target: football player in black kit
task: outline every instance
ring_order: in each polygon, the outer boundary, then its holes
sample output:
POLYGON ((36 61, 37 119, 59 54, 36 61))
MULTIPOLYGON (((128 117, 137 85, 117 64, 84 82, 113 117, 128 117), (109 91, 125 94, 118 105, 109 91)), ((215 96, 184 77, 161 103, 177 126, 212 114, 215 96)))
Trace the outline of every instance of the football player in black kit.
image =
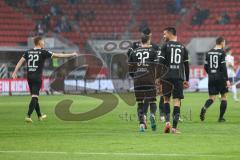
POLYGON ((201 121, 204 121, 206 112, 208 108, 212 105, 217 95, 220 93, 221 95, 220 113, 218 121, 221 122, 225 122, 224 116, 227 106, 227 96, 228 88, 230 85, 230 83, 228 79, 227 68, 226 69, 225 53, 223 49, 225 46, 225 41, 223 37, 218 37, 216 40, 216 46, 212 49, 206 53, 205 63, 204 68, 208 75, 208 86, 209 98, 205 103, 204 108, 203 106, 201 110, 200 117, 201 121))
MULTIPOLYGON (((159 57, 160 53, 160 49, 158 45, 152 42, 151 43, 152 34, 151 30, 148 28, 144 28, 141 34, 141 36, 145 36, 143 35, 149 36, 150 40, 150 44, 151 44, 153 49, 155 50, 159 57)), ((144 121, 145 129, 147 129, 147 116, 149 104, 148 100, 146 100, 148 99, 144 100, 144 107, 143 105, 144 111, 144 121)), ((159 108, 160 120, 163 121, 164 121, 163 103, 163 97, 160 97, 159 108)), ((136 41, 138 42, 133 42, 132 47, 128 50, 127 55, 129 56, 130 53, 134 50, 142 46, 142 42, 140 41, 136 41)))
MULTIPOLYGON (((174 108, 173 111, 173 120, 172 133, 180 133, 177 129, 177 125, 179 120, 180 112, 181 101, 184 97, 183 93, 183 89, 189 87, 189 65, 188 52, 184 46, 180 43, 177 40, 176 29, 172 27, 169 27, 164 29, 163 33, 166 43, 162 46, 161 50, 160 63, 165 65, 169 69, 167 73, 162 79, 169 82, 173 85, 173 89, 170 94, 164 95, 164 110, 166 117, 166 125, 164 131, 166 133, 170 133, 171 128, 170 119, 170 98, 172 95, 174 108)), ((156 83, 160 83, 160 79, 157 79, 156 83)), ((164 89, 164 84, 163 87, 164 89)))
POLYGON ((41 113, 40 108, 39 102, 38 101, 39 91, 41 87, 42 83, 42 75, 44 63, 46 59, 51 58, 65 58, 70 57, 77 56, 77 53, 66 54, 58 53, 54 53, 50 51, 43 49, 44 47, 44 41, 41 37, 38 37, 34 38, 34 43, 35 47, 33 49, 27 50, 17 64, 13 73, 12 76, 14 79, 17 78, 17 73, 20 68, 26 61, 27 65, 27 79, 30 90, 30 91, 32 98, 30 102, 29 107, 27 114, 27 116, 25 119, 26 122, 33 122, 31 118, 31 116, 34 110, 36 111, 38 118, 40 121, 47 117, 46 116, 46 115, 41 113))
POLYGON ((155 64, 154 65, 156 58, 157 60, 157 52, 152 46, 150 42, 150 36, 148 35, 143 35, 141 39, 142 41, 141 40, 142 45, 136 49, 130 52, 128 62, 129 60, 129 67, 130 75, 133 77, 134 81, 134 90, 136 99, 138 106, 137 110, 139 122, 140 124, 140 132, 144 132, 145 131, 144 112, 144 101, 147 100, 150 105, 150 117, 151 127, 153 131, 156 131, 156 125, 155 114, 157 109, 156 100, 156 96, 155 77, 156 73, 155 64))

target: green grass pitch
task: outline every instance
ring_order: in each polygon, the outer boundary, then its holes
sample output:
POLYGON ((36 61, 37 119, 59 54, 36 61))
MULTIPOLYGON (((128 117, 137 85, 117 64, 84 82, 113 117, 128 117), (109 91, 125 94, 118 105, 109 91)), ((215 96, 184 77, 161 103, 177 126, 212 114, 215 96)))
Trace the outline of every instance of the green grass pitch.
POLYGON ((80 112, 84 112, 94 108, 98 104, 102 101, 82 96, 71 96, 67 95, 55 96, 42 96, 39 98, 42 111, 48 115, 47 119, 41 122, 37 121, 35 114, 33 116, 34 124, 25 124, 24 118, 30 98, 29 96, 0 97, 0 160, 71 160, 144 160, 158 159, 165 160, 228 160, 226 159, 236 160, 240 160, 240 107, 239 103, 235 103, 229 95, 228 108, 225 117, 228 122, 219 124, 217 121, 219 110, 219 100, 217 100, 207 113, 206 122, 200 122, 199 117, 199 111, 208 96, 207 93, 186 93, 181 112, 184 122, 178 124, 182 134, 178 135, 168 134, 163 134, 163 124, 159 122, 157 131, 153 132, 149 129, 144 133, 139 133, 135 114, 137 108, 126 105, 122 100, 119 100, 119 104, 117 108, 111 112, 99 118, 85 122, 66 122, 57 118, 54 112, 55 105, 60 101, 64 99, 73 99, 74 101, 71 111, 75 113, 80 112), (129 116, 125 117, 125 113, 131 116, 131 120, 129 116))

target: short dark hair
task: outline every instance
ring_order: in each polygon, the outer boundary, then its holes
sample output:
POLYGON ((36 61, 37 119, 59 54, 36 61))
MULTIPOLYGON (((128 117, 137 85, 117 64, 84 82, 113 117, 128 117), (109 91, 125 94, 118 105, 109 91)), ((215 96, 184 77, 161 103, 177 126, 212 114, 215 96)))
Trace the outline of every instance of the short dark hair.
POLYGON ((177 32, 175 28, 173 27, 168 27, 163 30, 166 31, 167 31, 171 33, 176 36, 177 32))
POLYGON ((38 45, 41 40, 43 40, 43 38, 39 36, 37 37, 35 37, 34 40, 34 44, 37 45, 38 45))
POLYGON ((142 32, 144 35, 150 35, 151 33, 151 32, 150 28, 147 27, 143 29, 142 32))
POLYGON ((218 37, 216 40, 216 44, 219 45, 225 40, 222 36, 218 37))
POLYGON ((143 35, 141 38, 141 42, 144 44, 148 42, 150 38, 150 36, 148 35, 143 35))

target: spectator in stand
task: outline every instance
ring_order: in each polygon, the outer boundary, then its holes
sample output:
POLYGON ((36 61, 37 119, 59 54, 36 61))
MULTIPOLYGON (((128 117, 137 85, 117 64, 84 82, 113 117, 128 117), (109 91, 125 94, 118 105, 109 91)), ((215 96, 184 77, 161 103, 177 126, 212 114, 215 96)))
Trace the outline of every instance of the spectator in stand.
POLYGON ((175 0, 175 12, 178 13, 181 11, 182 7, 182 0, 175 0))
POLYGON ((67 16, 63 15, 65 16, 63 16, 57 20, 56 26, 55 26, 54 30, 56 33, 65 32, 70 32, 72 29, 71 25, 67 19, 67 16))
POLYGON ((42 21, 42 23, 45 27, 46 28, 46 32, 48 32, 48 30, 50 27, 50 18, 51 18, 50 14, 46 15, 45 15, 42 21))
POLYGON ((70 24, 68 20, 67 19, 67 15, 66 17, 65 15, 61 17, 61 30, 64 32, 70 32, 72 29, 70 24))
POLYGON ((182 0, 175 0, 175 3, 174 1, 170 1, 166 3, 166 6, 168 13, 175 14, 180 14, 178 13, 183 14, 186 12, 186 8, 182 8, 182 0))
POLYGON ((194 25, 202 25, 204 21, 208 18, 209 14, 209 10, 207 9, 203 9, 198 6, 195 7, 196 12, 197 13, 193 16, 191 24, 194 25))
POLYGON ((39 0, 27 0, 27 6, 32 8, 33 11, 37 13, 41 12, 40 11, 40 7, 39 7, 41 3, 41 1, 39 0))
POLYGON ((62 31, 61 28, 61 19, 59 18, 58 17, 57 22, 54 28, 54 32, 59 33, 62 31))
POLYGON ((55 5, 52 5, 50 9, 50 13, 54 16, 60 15, 62 13, 60 8, 58 4, 53 4, 55 5))
POLYGON ((44 35, 46 31, 46 27, 43 25, 41 21, 40 21, 38 22, 37 23, 35 29, 35 31, 36 35, 40 36, 44 35))
POLYGON ((231 23, 230 22, 230 18, 228 14, 226 13, 228 12, 223 12, 219 17, 218 15, 217 19, 216 23, 220 25, 223 25, 231 23))

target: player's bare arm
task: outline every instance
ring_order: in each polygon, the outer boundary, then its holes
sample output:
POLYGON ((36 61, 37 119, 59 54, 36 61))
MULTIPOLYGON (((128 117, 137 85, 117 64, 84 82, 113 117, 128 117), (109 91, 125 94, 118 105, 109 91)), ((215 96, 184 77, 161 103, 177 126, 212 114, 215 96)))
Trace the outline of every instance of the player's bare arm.
POLYGON ((53 53, 52 57, 55 58, 66 58, 73 57, 79 55, 75 52, 71 53, 66 53, 68 54, 59 53, 53 53))
POLYGON ((12 76, 13 79, 17 78, 17 74, 18 70, 19 70, 26 60, 22 57, 17 64, 13 73, 12 76))

